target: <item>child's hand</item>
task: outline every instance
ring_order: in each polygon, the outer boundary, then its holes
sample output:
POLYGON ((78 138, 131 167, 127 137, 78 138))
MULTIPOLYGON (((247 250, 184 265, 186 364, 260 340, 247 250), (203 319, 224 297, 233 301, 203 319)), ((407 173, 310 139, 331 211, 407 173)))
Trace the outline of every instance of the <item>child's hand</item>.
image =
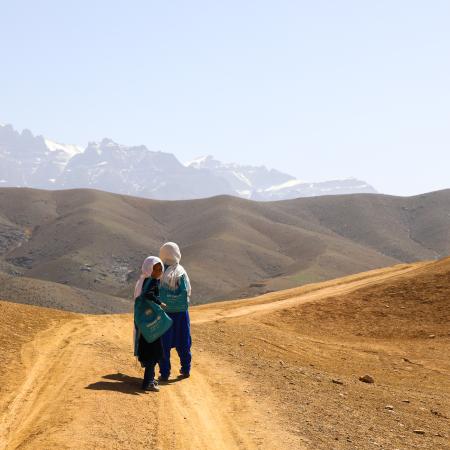
POLYGON ((166 304, 162 302, 161 301, 161 305, 163 308, 167 307, 167 304, 166 304))

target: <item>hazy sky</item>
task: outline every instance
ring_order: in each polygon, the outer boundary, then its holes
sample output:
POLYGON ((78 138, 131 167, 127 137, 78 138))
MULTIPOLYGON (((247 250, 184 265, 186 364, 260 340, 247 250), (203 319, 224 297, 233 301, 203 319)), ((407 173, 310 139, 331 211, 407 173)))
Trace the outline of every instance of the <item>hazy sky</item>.
POLYGON ((145 144, 151 149, 175 153, 182 162, 209 153, 224 161, 268 165, 309 181, 355 176, 370 182, 381 192, 406 195, 450 187, 450 0, 345 0, 169 1, 64 1, 0 1, 0 122, 12 123, 18 129, 26 128, 61 142, 81 144, 107 137, 124 144, 145 144))

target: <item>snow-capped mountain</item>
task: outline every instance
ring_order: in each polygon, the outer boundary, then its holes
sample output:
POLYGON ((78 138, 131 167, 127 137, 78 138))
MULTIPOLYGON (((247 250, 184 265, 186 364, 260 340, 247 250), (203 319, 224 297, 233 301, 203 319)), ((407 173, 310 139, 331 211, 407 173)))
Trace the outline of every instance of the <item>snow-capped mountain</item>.
POLYGON ((302 197, 309 197, 327 195, 352 194, 357 193, 376 193, 376 191, 372 186, 365 182, 354 178, 335 180, 311 183, 298 180, 291 180, 285 183, 271 187, 263 191, 258 191, 254 196, 254 200, 277 200, 292 199, 302 197))
POLYGON ((354 178, 311 183, 299 180, 292 176, 273 169, 270 170, 263 166, 258 167, 252 166, 242 166, 232 163, 228 164, 215 160, 213 156, 204 156, 187 163, 188 167, 206 170, 226 180, 234 190, 236 194, 242 197, 265 201, 289 199, 303 197, 357 193, 376 193, 375 189, 365 182, 354 178))
POLYGON ((62 145, 46 139, 41 136, 35 136, 28 130, 23 130, 22 133, 15 131, 11 125, 0 125, 0 186, 25 186, 43 188, 51 188, 64 170, 69 160, 75 155, 83 151, 82 147, 62 145))
POLYGON ((223 163, 213 158, 215 157, 210 156, 201 157, 186 164, 189 167, 206 170, 227 181, 236 194, 242 197, 249 198, 254 197, 255 193, 259 191, 263 191, 273 186, 288 182, 296 178, 290 175, 262 166, 257 167, 253 166, 245 166, 232 163, 223 163))
POLYGON ((76 155, 70 160, 60 178, 58 183, 61 188, 69 188, 86 187, 99 189, 111 192, 165 200, 188 199, 206 197, 225 194, 234 194, 225 181, 208 172, 186 167, 179 162, 175 156, 169 153, 150 151, 144 146, 127 147, 116 143, 109 139, 104 139, 99 143, 90 143, 84 152, 76 155))
POLYGON ((365 182, 354 179, 339 180, 316 183, 303 182, 290 175, 262 166, 247 166, 230 163, 223 163, 210 156, 199 158, 183 166, 173 154, 156 151, 151 151, 144 146, 127 146, 118 144, 107 138, 98 143, 92 142, 84 149, 80 146, 61 144, 40 136, 34 136, 28 129, 18 133, 11 125, 0 125, 0 186, 31 187, 50 189, 81 188, 94 188, 111 192, 157 199, 171 200, 201 198, 224 194, 259 200, 279 200, 298 197, 337 194, 368 192, 377 192, 365 182))

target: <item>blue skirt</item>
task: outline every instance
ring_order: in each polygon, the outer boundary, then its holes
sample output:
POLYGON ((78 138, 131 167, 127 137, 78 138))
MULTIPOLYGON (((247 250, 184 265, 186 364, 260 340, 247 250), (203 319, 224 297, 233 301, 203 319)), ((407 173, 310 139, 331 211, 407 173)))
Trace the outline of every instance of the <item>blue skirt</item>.
POLYGON ((184 349, 192 347, 191 346, 190 319, 188 311, 179 312, 173 313, 168 312, 167 315, 174 321, 170 329, 162 336, 163 346, 166 351, 172 348, 184 349))

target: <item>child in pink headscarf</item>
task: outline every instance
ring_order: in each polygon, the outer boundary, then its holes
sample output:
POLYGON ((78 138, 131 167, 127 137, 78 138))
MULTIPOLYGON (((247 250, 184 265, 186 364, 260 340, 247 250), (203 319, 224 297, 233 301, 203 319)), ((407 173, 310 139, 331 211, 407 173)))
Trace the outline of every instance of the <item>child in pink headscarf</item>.
MULTIPOLYGON (((163 355, 162 341, 161 337, 150 343, 146 341, 137 324, 136 315, 136 308, 135 311, 135 320, 134 329, 135 333, 134 348, 134 354, 145 369, 142 387, 143 391, 159 391, 158 383, 155 380, 155 369, 156 363, 160 360, 163 355)), ((142 273, 136 284, 134 294, 135 302, 140 301, 152 301, 161 306, 167 306, 159 300, 159 289, 160 279, 164 270, 163 263, 159 257, 150 256, 144 260, 142 267, 142 273)))

